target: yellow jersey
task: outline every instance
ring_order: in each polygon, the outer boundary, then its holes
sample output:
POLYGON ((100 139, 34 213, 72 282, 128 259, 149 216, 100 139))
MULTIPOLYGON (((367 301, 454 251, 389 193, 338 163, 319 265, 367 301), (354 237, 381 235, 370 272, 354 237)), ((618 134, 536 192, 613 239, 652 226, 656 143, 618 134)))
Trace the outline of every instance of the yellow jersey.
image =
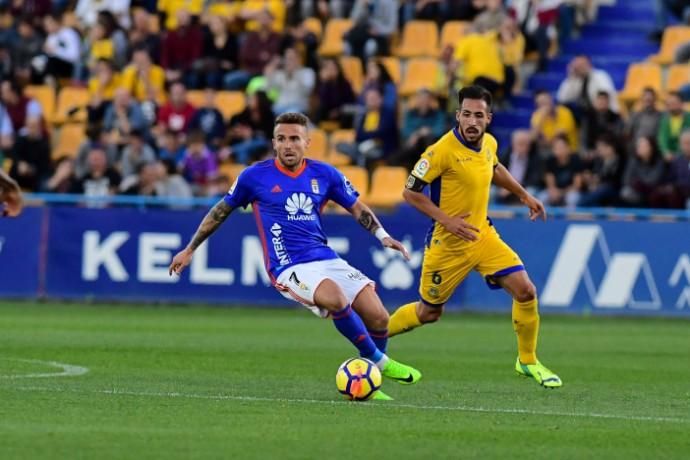
POLYGON ((427 235, 427 248, 440 245, 446 250, 463 250, 480 241, 488 232, 490 224, 487 217, 491 183, 495 167, 498 163, 497 150, 497 141, 492 135, 485 133, 482 140, 481 146, 478 150, 466 143, 458 129, 454 128, 443 136, 434 144, 428 147, 412 170, 412 175, 430 185, 430 198, 447 216, 455 216, 470 213, 465 221, 480 229, 480 238, 473 242, 463 240, 449 232, 440 223, 434 222, 427 235))

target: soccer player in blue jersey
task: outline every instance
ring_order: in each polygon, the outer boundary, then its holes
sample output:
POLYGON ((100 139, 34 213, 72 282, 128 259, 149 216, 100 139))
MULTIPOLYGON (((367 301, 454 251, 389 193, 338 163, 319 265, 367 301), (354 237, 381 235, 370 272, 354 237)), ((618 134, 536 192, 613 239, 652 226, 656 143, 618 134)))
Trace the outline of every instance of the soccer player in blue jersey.
MULTIPOLYGON (((190 262, 195 249, 221 225, 235 208, 252 205, 263 246, 266 269, 274 286, 287 298, 302 304, 322 318, 331 317, 338 331, 356 347, 362 356, 376 363, 383 375, 401 383, 416 383, 422 376, 418 370, 393 360, 386 355, 389 316, 375 290, 373 282, 338 256, 327 244, 327 240, 322 228, 320 212, 327 201, 331 200, 347 209, 362 226, 377 237, 384 246, 397 250, 409 258, 405 247, 386 232, 370 208, 358 200, 358 193, 341 173, 330 164, 303 158, 309 143, 307 117, 299 113, 281 114, 275 121, 273 145, 277 158, 253 164, 241 173, 225 197, 216 204, 205 217, 187 247, 175 256, 170 266, 170 273, 179 274, 190 262)), ((391 399, 379 391, 374 398, 391 399)))

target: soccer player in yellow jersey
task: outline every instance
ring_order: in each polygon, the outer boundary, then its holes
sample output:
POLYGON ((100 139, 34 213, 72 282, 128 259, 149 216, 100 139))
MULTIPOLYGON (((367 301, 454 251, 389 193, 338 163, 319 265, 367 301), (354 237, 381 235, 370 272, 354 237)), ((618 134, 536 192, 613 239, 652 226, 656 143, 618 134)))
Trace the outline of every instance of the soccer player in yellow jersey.
POLYGON ((533 378, 544 387, 555 388, 562 386, 560 378, 540 363, 536 356, 539 321, 536 288, 530 280, 519 257, 501 238, 487 215, 490 187, 493 183, 517 195, 528 208, 531 220, 547 217, 543 204, 527 192, 497 160, 497 139, 484 131, 491 120, 492 95, 481 86, 468 86, 459 91, 459 108, 456 114, 458 126, 447 133, 425 151, 409 176, 404 193, 405 200, 434 221, 428 233, 419 290, 420 300, 400 307, 391 317, 389 325, 389 337, 405 332, 424 324, 437 321, 443 313, 443 306, 471 270, 476 270, 484 277, 491 288, 506 290, 513 298, 512 312, 513 326, 517 336, 519 354, 515 368, 518 373, 533 378), (425 186, 430 186, 430 197, 423 193, 425 186))

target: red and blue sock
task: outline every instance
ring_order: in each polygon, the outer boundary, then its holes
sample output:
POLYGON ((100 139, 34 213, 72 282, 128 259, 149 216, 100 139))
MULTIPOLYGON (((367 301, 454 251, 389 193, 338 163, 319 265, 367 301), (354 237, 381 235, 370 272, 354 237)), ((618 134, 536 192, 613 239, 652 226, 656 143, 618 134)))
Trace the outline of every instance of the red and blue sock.
POLYGON ((359 351, 361 356, 377 363, 384 357, 384 353, 378 349, 376 344, 368 332, 360 316, 348 305, 341 310, 331 314, 334 324, 338 331, 352 343, 359 351))
POLYGON ((369 334, 376 346, 384 355, 387 351, 388 333, 388 329, 384 329, 378 330, 370 329, 366 328, 369 334))

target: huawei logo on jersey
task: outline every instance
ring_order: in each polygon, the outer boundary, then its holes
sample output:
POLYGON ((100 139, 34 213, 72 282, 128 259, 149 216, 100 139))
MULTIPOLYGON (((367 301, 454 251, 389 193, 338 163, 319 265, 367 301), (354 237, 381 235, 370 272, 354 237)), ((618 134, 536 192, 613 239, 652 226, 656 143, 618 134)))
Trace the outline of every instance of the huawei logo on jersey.
POLYGON ((316 220, 316 215, 312 215, 313 205, 312 199, 304 193, 293 193, 287 200, 285 208, 288 213, 287 219, 290 221, 309 221, 316 220))

